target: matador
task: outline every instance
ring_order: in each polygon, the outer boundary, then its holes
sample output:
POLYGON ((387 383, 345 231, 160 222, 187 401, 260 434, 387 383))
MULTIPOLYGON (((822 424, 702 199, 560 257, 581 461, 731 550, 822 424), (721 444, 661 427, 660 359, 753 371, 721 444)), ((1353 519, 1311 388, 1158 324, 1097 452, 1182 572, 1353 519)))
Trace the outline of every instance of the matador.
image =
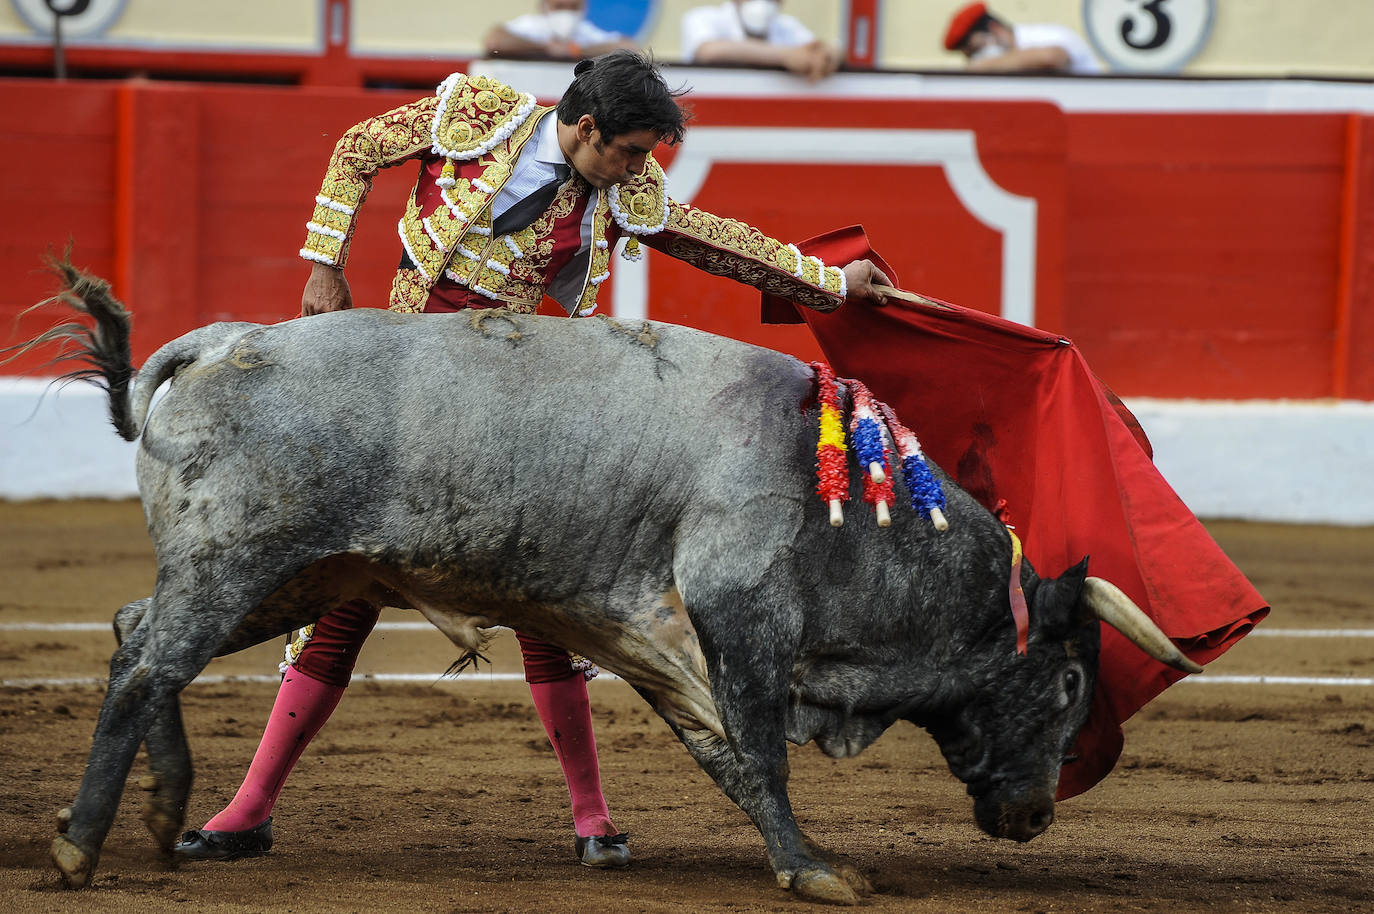
MULTIPOLYGON (((428 97, 364 121, 346 132, 333 151, 300 254, 313 265, 301 305, 305 315, 352 307, 344 271, 358 215, 378 170, 408 162, 418 162, 419 175, 397 228, 402 251, 388 303, 394 311, 434 313, 498 307, 529 314, 548 296, 574 317, 595 313, 600 286, 608 278, 613 250, 625 238, 625 255, 634 258, 640 242, 688 263, 818 311, 832 311, 849 299, 882 304, 886 277, 867 260, 833 267, 745 224, 671 200, 652 150, 661 141, 676 143, 684 134, 686 116, 653 62, 632 51, 619 51, 577 65, 573 82, 556 107, 539 106, 532 96, 485 77, 453 74, 428 97)), ((378 619, 379 607, 356 600, 329 613, 291 642, 282 685, 245 782, 227 808, 177 843, 177 854, 188 859, 233 859, 264 854, 272 845, 271 813, 286 779, 304 748, 328 719, 350 680, 359 650, 378 619)), ((517 633, 531 695, 563 770, 572 803, 577 858, 588 867, 624 867, 630 858, 626 835, 613 824, 602 790, 586 685, 589 664, 553 645, 517 633)))

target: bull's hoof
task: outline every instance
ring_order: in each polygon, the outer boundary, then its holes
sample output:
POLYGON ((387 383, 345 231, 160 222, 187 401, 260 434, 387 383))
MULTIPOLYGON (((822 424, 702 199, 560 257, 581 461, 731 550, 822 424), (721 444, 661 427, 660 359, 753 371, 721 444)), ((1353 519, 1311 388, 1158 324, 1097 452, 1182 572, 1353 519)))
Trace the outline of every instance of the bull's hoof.
POLYGON ((171 852, 183 825, 183 818, 178 811, 168 808, 169 804, 166 800, 154 796, 145 802, 141 809, 141 818, 155 839, 159 848, 166 853, 171 852))
POLYGON ((818 866, 795 873, 790 882, 790 888, 799 897, 812 901, 843 905, 857 905, 860 900, 859 893, 846 878, 827 867, 818 866))
POLYGON ((52 860, 61 873, 63 883, 67 888, 78 889, 85 888, 90 884, 94 867, 94 859, 63 834, 53 840, 51 851, 52 860))
POLYGON ((68 830, 72 816, 72 807, 66 807, 59 811, 56 818, 57 830, 59 834, 65 834, 68 830))
POLYGON ((875 890, 869 881, 855 865, 846 858, 823 847, 806 837, 806 843, 814 857, 835 871, 859 896, 864 897, 872 895, 875 890))
POLYGON ((875 890, 870 882, 854 864, 841 860, 830 860, 829 864, 836 872, 860 897, 866 897, 872 895, 875 890))
POLYGON ((141 819, 154 837, 158 846, 165 854, 170 855, 184 824, 185 816, 185 802, 190 787, 168 786, 156 772, 145 776, 139 780, 139 787, 148 794, 141 809, 141 819))

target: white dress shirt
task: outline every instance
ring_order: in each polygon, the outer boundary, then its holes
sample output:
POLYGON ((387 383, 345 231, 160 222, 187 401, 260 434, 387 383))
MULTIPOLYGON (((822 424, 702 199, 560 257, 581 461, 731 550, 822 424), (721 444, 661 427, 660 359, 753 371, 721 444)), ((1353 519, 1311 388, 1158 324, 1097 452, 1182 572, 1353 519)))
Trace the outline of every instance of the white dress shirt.
MULTIPOLYGON (((728 1, 717 6, 696 7, 683 14, 681 22, 682 55, 685 61, 692 63, 701 44, 714 41, 743 41, 750 37, 745 32, 734 2, 728 1)), ((768 43, 788 47, 805 45, 815 40, 814 34, 796 18, 780 12, 774 17, 764 38, 768 43)))
MULTIPOLYGON (((532 13, 519 16, 515 19, 503 23, 503 27, 507 32, 531 42, 544 43, 554 40, 554 35, 547 19, 543 14, 532 13)), ((578 45, 584 47, 608 43, 623 38, 619 34, 601 29, 583 17, 569 40, 578 45)))
MULTIPOLYGON (((491 212, 493 222, 517 202, 556 177, 554 165, 568 164, 558 143, 556 110, 545 115, 535 130, 535 134, 522 148, 509 178, 493 199, 491 212)), ((592 240, 593 219, 599 202, 600 191, 592 187, 581 224, 581 241, 578 251, 558 275, 550 280, 547 293, 567 309, 577 305, 586 277, 592 240)))
POLYGON ((1062 25, 1049 23, 1014 25, 1013 31, 1017 47, 1023 49, 1058 46, 1062 48, 1069 56, 1068 72, 1080 75, 1090 75, 1103 73, 1103 67, 1091 50, 1086 40, 1072 29, 1062 25))

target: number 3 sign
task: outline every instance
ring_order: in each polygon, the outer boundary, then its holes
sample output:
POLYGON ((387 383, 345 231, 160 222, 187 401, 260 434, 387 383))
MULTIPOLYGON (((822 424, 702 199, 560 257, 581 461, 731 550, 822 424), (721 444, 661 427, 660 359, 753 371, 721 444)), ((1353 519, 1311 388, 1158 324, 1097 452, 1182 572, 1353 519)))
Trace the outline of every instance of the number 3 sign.
POLYGON ((62 16, 62 35, 68 39, 91 39, 100 37, 123 13, 127 0, 10 0, 12 6, 33 32, 43 36, 52 36, 55 17, 62 16))
POLYGON ((1083 0, 1083 18, 1088 37, 1097 53, 1117 72, 1175 73, 1198 54, 1209 38, 1215 10, 1215 0, 1083 0))

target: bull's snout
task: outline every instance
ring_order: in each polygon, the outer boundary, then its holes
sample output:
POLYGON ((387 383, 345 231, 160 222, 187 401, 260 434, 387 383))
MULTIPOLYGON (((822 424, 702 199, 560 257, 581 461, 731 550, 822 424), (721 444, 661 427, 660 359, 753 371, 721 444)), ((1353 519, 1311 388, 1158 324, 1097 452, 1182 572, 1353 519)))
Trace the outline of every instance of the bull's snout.
POLYGON ((980 828, 990 836, 1024 842, 1028 841, 1045 831, 1054 821, 1054 806, 1052 798, 1018 802, 1002 802, 986 797, 975 802, 975 817, 980 828))

